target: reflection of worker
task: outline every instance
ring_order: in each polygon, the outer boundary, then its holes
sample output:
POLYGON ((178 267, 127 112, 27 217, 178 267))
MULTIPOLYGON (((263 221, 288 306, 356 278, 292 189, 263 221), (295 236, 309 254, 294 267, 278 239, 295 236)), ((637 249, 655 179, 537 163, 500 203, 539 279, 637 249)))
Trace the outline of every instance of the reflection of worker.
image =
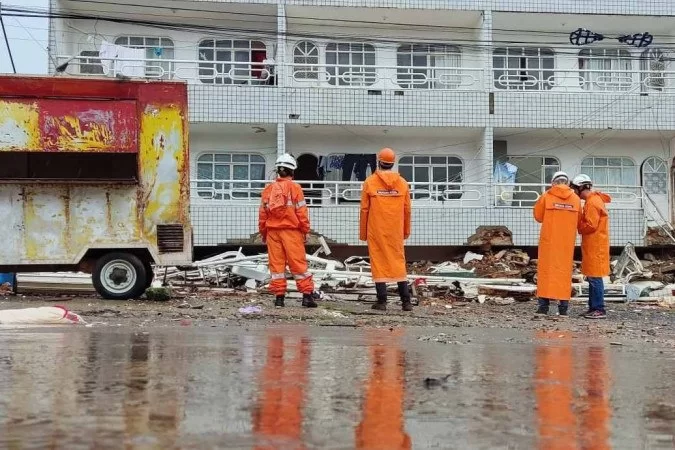
POLYGON ((308 270, 304 243, 310 230, 310 226, 306 204, 301 187, 291 179, 297 166, 295 159, 291 155, 283 154, 278 157, 275 165, 278 176, 277 180, 263 190, 258 222, 259 230, 263 240, 267 244, 269 259, 269 267, 271 276, 270 291, 276 295, 275 306, 283 308, 286 290, 285 268, 287 263, 296 281, 298 290, 303 294, 302 306, 309 307, 317 307, 313 299, 314 287, 311 274, 308 270))
POLYGON ((589 311, 583 316, 590 319, 606 319, 604 300, 604 288, 603 277, 610 275, 610 252, 608 212, 605 205, 611 202, 611 198, 606 194, 592 189, 592 180, 588 175, 580 174, 572 180, 572 186, 580 197, 585 202, 579 227, 579 232, 582 236, 582 273, 587 277, 589 285, 589 311))
POLYGON ((411 312, 412 308, 407 278, 404 248, 404 240, 409 237, 411 230, 411 204, 408 183, 397 173, 391 171, 395 161, 395 153, 390 148, 383 148, 378 155, 378 170, 367 178, 362 189, 360 212, 360 240, 367 241, 373 279, 376 285, 377 302, 372 309, 386 310, 387 294, 386 283, 397 282, 403 310, 411 312))
POLYGON ((360 449, 404 450, 412 448, 411 438, 405 431, 404 408, 403 404, 405 392, 405 357, 396 340, 391 343, 391 334, 387 334, 386 339, 392 344, 388 346, 381 346, 383 336, 378 334, 375 341, 371 346, 371 368, 363 404, 362 419, 356 429, 355 448, 360 449))
POLYGON ((261 393, 258 404, 253 413, 253 432, 256 438, 255 450, 269 450, 281 448, 303 449, 304 445, 302 437, 303 412, 305 403, 305 387, 307 383, 310 357, 310 342, 302 336, 298 341, 280 336, 269 336, 267 346, 267 358, 261 373, 260 388, 261 393))
POLYGON ((537 283, 537 294, 539 301, 538 314, 548 314, 550 300, 559 300, 558 310, 559 314, 564 316, 568 314, 569 301, 571 294, 574 250, 577 230, 580 218, 580 199, 568 185, 569 181, 568 175, 563 172, 556 172, 551 180, 552 187, 539 198, 534 207, 534 217, 536 221, 542 224, 540 234, 538 252, 537 283))

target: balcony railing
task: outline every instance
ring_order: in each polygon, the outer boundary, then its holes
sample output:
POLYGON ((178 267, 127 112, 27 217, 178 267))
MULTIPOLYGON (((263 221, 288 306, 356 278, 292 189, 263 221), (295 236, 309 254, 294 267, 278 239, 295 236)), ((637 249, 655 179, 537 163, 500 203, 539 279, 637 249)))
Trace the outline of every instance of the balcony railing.
MULTIPOLYGON (((412 204, 418 208, 446 206, 450 208, 475 208, 488 207, 531 208, 540 196, 550 186, 545 184, 494 184, 494 196, 487 195, 488 185, 483 183, 410 183, 412 204)), ((191 189, 193 202, 198 203, 259 204, 262 191, 269 181, 255 180, 191 180, 191 189)), ((312 207, 345 206, 357 206, 360 200, 362 182, 324 181, 298 181, 302 188, 308 205, 312 207)), ((642 209, 644 198, 642 188, 638 186, 598 186, 598 189, 609 194, 613 198, 609 208, 630 209, 642 209)))
MULTIPOLYGON (((100 64, 100 59, 89 56, 57 56, 57 64, 68 62, 67 73, 75 75, 113 76, 122 75, 155 79, 183 80, 197 84, 220 85, 275 85, 280 74, 284 73, 286 85, 294 87, 343 88, 379 90, 445 90, 456 91, 484 89, 485 68, 464 67, 362 65, 352 64, 281 64, 253 62, 164 59, 117 59, 106 67, 100 64)), ((675 71, 571 69, 541 70, 506 69, 496 68, 493 77, 494 86, 499 90, 569 92, 610 92, 675 93, 675 71)))

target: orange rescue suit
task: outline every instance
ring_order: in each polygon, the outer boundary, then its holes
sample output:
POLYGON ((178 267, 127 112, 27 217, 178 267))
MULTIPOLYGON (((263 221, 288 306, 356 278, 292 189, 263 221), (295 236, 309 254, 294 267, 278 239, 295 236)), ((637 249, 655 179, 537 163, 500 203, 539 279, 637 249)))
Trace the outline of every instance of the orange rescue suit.
POLYGON ((378 170, 367 178, 363 185, 360 208, 360 226, 359 237, 363 242, 367 240, 372 273, 374 282, 398 282, 407 280, 404 247, 404 240, 410 236, 411 230, 411 204, 409 188, 407 182, 396 172, 378 170))
POLYGON ((276 295, 284 295, 286 291, 286 284, 285 269, 287 264, 296 281, 298 290, 304 294, 311 294, 314 290, 312 275, 308 271, 305 248, 305 236, 310 232, 310 226, 307 208, 301 187, 289 178, 279 178, 273 183, 282 183, 282 188, 287 198, 286 208, 282 217, 274 217, 269 212, 269 204, 272 191, 272 183, 263 190, 258 222, 259 231, 268 248, 269 266, 271 276, 270 291, 276 295))
POLYGON ((595 191, 591 193, 585 202, 581 221, 579 225, 579 232, 582 236, 581 244, 582 252, 582 273, 588 277, 604 277, 610 275, 610 256, 609 223, 608 213, 605 205, 611 202, 611 198, 607 194, 595 191))
POLYGON ((577 230, 581 216, 581 200, 568 185, 556 185, 551 188, 538 199, 534 207, 534 217, 536 221, 542 224, 540 234, 538 252, 537 285, 537 296, 542 299, 563 300, 570 300, 574 251, 577 230))

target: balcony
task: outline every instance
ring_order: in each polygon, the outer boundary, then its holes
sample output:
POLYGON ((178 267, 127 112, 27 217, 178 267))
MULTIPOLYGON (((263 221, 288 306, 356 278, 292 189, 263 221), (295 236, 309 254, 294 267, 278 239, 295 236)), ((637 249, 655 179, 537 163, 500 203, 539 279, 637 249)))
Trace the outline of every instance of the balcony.
MULTIPOLYGON (((413 183, 411 187, 413 232, 407 244, 418 246, 443 245, 463 245, 480 225, 506 225, 513 233, 514 246, 537 246, 539 226, 532 217, 532 205, 548 186, 537 184, 494 184, 494 195, 488 195, 490 189, 487 184, 463 183, 413 183)), ((255 180, 192 180, 192 219, 195 232, 195 246, 246 243, 257 230, 257 219, 260 197, 265 181, 255 180)), ((300 182, 307 201, 313 230, 340 244, 363 245, 358 239, 359 206, 361 182, 300 182)), ((647 201, 640 187, 598 187, 613 196, 610 215, 612 245, 623 246, 627 241, 642 244, 647 216, 645 205, 647 201)))

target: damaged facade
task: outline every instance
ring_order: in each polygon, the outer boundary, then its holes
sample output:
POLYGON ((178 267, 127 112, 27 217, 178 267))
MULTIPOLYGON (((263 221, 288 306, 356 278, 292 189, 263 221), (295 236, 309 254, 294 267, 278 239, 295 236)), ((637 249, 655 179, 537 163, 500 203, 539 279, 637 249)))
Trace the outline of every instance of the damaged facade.
POLYGON ((51 19, 49 53, 58 64, 69 62, 65 73, 81 76, 130 76, 150 79, 185 80, 189 83, 191 170, 191 209, 197 247, 253 243, 260 191, 273 174, 275 155, 288 151, 298 159, 297 179, 303 183, 314 231, 339 244, 357 245, 359 184, 372 170, 375 152, 386 145, 398 151, 396 168, 411 184, 413 199, 413 230, 408 246, 465 245, 481 226, 504 226, 503 238, 517 246, 537 245, 538 225, 532 220, 531 208, 556 170, 588 174, 614 198, 610 208, 612 245, 671 243, 671 167, 675 117, 673 65, 657 42, 668 42, 675 28, 675 5, 663 3, 651 5, 608 0, 584 4, 550 1, 524 2, 469 0, 458 3, 433 0, 412 6, 404 1, 367 0, 310 5, 302 1, 171 2, 181 15, 181 30, 96 19, 107 18, 159 21, 155 6, 121 5, 105 0, 96 16, 83 5, 71 0, 54 0, 51 8, 83 17, 51 19), (608 40, 584 47, 569 45, 568 33, 586 24, 607 36, 648 30, 656 39, 647 51, 608 40), (111 46, 120 46, 112 57, 111 46))

